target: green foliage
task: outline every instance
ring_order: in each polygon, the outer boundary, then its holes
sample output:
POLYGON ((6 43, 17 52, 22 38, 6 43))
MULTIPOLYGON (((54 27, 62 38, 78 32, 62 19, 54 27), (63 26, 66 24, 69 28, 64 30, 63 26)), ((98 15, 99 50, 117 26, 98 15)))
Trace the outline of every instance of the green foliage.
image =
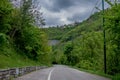
POLYGON ((94 65, 88 60, 83 60, 79 62, 76 66, 79 68, 90 70, 92 67, 90 66, 94 65))
POLYGON ((8 1, 9 0, 1 0, 0 3, 0 32, 5 33, 7 33, 11 27, 9 23, 10 21, 10 15, 12 10, 12 6, 11 5, 8 1))
POLYGON ((74 28, 75 27, 71 27, 67 26, 65 28, 61 27, 51 27, 42 29, 46 32, 47 36, 48 34, 48 39, 51 40, 55 40, 53 39, 58 40, 59 40, 68 32, 74 28))
POLYGON ((103 70, 103 61, 102 63, 103 57, 102 50, 103 46, 102 41, 102 35, 101 30, 102 30, 100 25, 101 25, 100 21, 102 21, 101 17, 100 19, 101 13, 96 13, 96 14, 91 16, 90 18, 76 26, 72 28, 68 29, 69 28, 63 28, 65 29, 60 28, 58 29, 58 26, 57 28, 53 28, 45 29, 48 34, 50 37, 50 38, 55 39, 54 37, 57 35, 57 37, 60 33, 62 36, 61 43, 55 46, 56 48, 52 51, 54 51, 53 62, 56 63, 60 63, 64 64, 71 65, 86 69, 97 70, 103 70), (52 31, 54 33, 51 38, 51 35, 52 31), (66 31, 66 35, 64 32, 63 30, 67 30, 66 31), (54 29, 57 29, 60 30, 58 31, 54 29), (49 33, 50 31, 51 33, 49 33), (62 33, 64 34, 61 34, 62 33))
POLYGON ((5 34, 1 33, 0 34, 0 47, 4 47, 2 46, 6 45, 7 41, 7 36, 5 34))
POLYGON ((57 49, 53 51, 52 56, 52 63, 55 64, 61 64, 61 59, 64 63, 65 60, 63 54, 60 53, 62 52, 58 49, 57 49))
MULTIPOLYGON (((20 8, 14 8, 8 0, 0 0, 0 59, 1 57, 0 64, 0 68, 4 68, 21 66, 30 65, 49 64, 52 62, 54 63, 65 64, 79 67, 80 68, 102 72, 104 70, 103 67, 103 37, 101 25, 102 21, 101 12, 96 13, 86 20, 81 23, 74 26, 75 27, 71 27, 68 25, 63 26, 65 27, 57 27, 43 28, 41 29, 35 26, 34 25, 36 20, 34 20, 35 18, 34 13, 31 13, 32 8, 33 4, 32 5, 32 0, 22 0, 22 4, 20 8), (53 46, 53 51, 51 51, 51 47, 47 45, 49 44, 47 39, 56 39, 62 41, 57 45, 53 46), (46 36, 47 33, 48 37, 48 38, 46 36)), ((110 9, 105 10, 105 23, 107 47, 107 73, 111 74, 115 74, 120 72, 120 42, 120 9, 120 4, 115 3, 110 9)), ((116 78, 119 79, 119 77, 116 78)))
POLYGON ((33 60, 28 58, 28 57, 24 55, 20 55, 20 53, 23 53, 19 51, 14 48, 13 45, 8 45, 6 46, 0 50, 0 69, 4 69, 16 67, 18 67, 31 66, 36 65, 34 66, 39 65, 37 66, 42 65, 41 62, 37 61, 33 61, 33 60))
POLYGON ((20 8, 19 7, 17 8, 13 7, 11 3, 7 0, 0 0, 0 58, 3 60, 0 60, 0 68, 14 67, 23 66, 35 65, 44 64, 49 65, 51 62, 51 48, 52 47, 48 46, 48 42, 46 34, 45 35, 44 31, 36 26, 34 26, 35 22, 34 17, 32 11, 31 11, 33 7, 32 0, 22 0, 20 8))
POLYGON ((73 51, 74 55, 77 54, 79 61, 79 63, 75 65, 81 68, 87 69, 98 70, 102 70, 103 63, 101 59, 103 59, 103 55, 102 52, 103 54, 102 47, 103 49, 101 42, 102 44, 102 36, 101 32, 92 32, 84 34, 83 33, 82 37, 78 38, 74 41, 74 47, 73 51), (102 67, 97 67, 100 66, 102 67))
POLYGON ((67 33, 63 35, 62 40, 61 38, 62 42, 66 41, 64 42, 70 41, 75 38, 83 35, 81 34, 83 33, 87 33, 93 31, 101 31, 102 30, 101 25, 102 21, 101 23, 102 19, 101 16, 101 12, 99 13, 95 13, 94 15, 90 16, 91 17, 81 23, 79 23, 81 24, 77 26, 71 30, 70 29, 68 33, 67 31, 67 33))
POLYGON ((120 54, 120 14, 119 16, 120 12, 120 9, 119 11, 120 5, 120 4, 117 4, 113 6, 112 7, 107 13, 106 11, 106 17, 105 15, 106 19, 106 25, 105 23, 106 27, 106 28, 108 32, 111 36, 110 36, 108 41, 110 42, 108 42, 109 46, 113 47, 111 48, 112 52, 112 53, 109 54, 109 57, 108 62, 109 60, 108 65, 108 69, 109 69, 108 73, 111 74, 115 74, 120 72, 120 57, 119 59, 120 55, 119 52, 120 54))
POLYGON ((113 80, 120 80, 120 74, 116 74, 112 79, 113 80))
MULTIPOLYGON (((58 52, 59 51, 61 52, 57 53, 57 52, 55 53, 59 55, 59 61, 58 63, 66 64, 79 67, 80 68, 86 69, 90 70, 103 72, 104 70, 104 66, 103 59, 104 61, 103 48, 103 33, 101 25, 102 21, 102 18, 101 13, 103 12, 99 12, 97 13, 96 13, 86 20, 81 23, 76 27, 68 31, 66 34, 62 35, 61 41, 60 44, 55 46, 58 52)), ((105 23, 106 35, 107 53, 107 73, 113 75, 117 73, 120 73, 120 52, 120 14, 120 4, 114 3, 116 4, 112 4, 112 7, 106 10, 105 11, 105 23)), ((59 33, 57 34, 62 33, 62 29, 61 32, 57 32, 59 33)), ((51 36, 54 37, 55 35, 51 36)), ((58 56, 54 56, 57 57, 58 59, 58 56)), ((50 31, 52 31, 51 29, 50 31)))
POLYGON ((43 54, 42 51, 42 49, 44 53, 44 48, 42 48, 43 46, 42 41, 43 43, 42 38, 45 38, 43 37, 45 36, 41 37, 43 35, 38 28, 32 27, 28 27, 30 28, 25 28, 22 34, 21 38, 20 38, 17 40, 16 39, 16 44, 18 44, 19 45, 21 49, 23 49, 24 52, 25 50, 26 55, 30 57, 31 58, 37 59, 37 58, 39 54, 43 54), (22 41, 20 43, 18 41, 22 41))
POLYGON ((69 55, 72 51, 73 49, 73 47, 70 41, 69 44, 68 42, 65 46, 65 50, 64 53, 65 55, 69 55))
MULTIPOLYGON (((70 30, 65 34, 63 36, 61 40, 61 43, 58 45, 56 45, 58 50, 60 50, 61 53, 57 53, 56 51, 56 54, 62 55, 58 57, 62 59, 59 59, 59 63, 66 64, 79 67, 80 68, 95 70, 103 71, 103 43, 101 24, 100 22, 102 21, 101 16, 101 11, 100 13, 96 13, 90 17, 90 18, 76 26, 72 29, 70 30), (63 58, 64 60, 64 61, 62 60, 63 58)), ((56 57, 58 58, 57 55, 56 57)))

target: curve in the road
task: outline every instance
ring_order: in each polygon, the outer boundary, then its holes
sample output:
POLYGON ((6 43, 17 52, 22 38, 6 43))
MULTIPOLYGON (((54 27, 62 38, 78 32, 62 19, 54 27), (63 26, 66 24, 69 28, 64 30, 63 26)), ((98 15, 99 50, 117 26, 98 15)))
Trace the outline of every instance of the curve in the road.
POLYGON ((49 74, 48 77, 48 79, 46 80, 50 80, 51 76, 52 73, 54 69, 52 69, 49 74))
POLYGON ((96 75, 81 71, 71 68, 70 68, 66 66, 61 65, 57 65, 55 66, 50 68, 44 69, 34 72, 31 73, 23 76, 16 79, 14 80, 109 80, 111 79, 100 76, 96 75))

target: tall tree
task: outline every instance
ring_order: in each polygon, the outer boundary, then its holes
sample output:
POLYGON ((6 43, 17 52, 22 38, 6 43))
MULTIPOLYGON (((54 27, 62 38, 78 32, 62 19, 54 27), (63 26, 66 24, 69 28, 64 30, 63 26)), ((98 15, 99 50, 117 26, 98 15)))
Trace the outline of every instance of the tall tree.
POLYGON ((110 37, 109 44, 112 44, 109 46, 113 46, 112 47, 113 52, 109 54, 109 60, 108 65, 109 73, 114 74, 120 72, 120 67, 119 69, 120 65, 120 57, 119 59, 120 55, 120 14, 119 16, 120 12, 120 9, 119 11, 120 7, 120 4, 116 4, 118 3, 114 4, 113 4, 112 8, 108 11, 106 13, 106 25, 108 32, 111 36, 110 37), (112 65, 111 63, 112 61, 112 65))
POLYGON ((11 27, 10 22, 11 20, 10 15, 12 10, 12 6, 9 2, 8 0, 0 0, 0 32, 5 33, 7 33, 11 27))

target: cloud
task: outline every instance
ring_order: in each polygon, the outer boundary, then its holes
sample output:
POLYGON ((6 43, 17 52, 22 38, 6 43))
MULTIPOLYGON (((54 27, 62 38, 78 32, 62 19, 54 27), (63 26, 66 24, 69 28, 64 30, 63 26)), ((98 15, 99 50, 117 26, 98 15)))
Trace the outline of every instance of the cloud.
POLYGON ((53 4, 52 9, 54 11, 58 11, 61 12, 59 11, 70 7, 74 5, 73 1, 71 0, 53 0, 53 4))
MULTIPOLYGON (((76 21, 82 21, 89 17, 92 11, 95 6, 96 2, 98 2, 98 0, 38 0, 41 6, 41 11, 43 12, 43 16, 46 20, 46 25, 49 26, 61 25, 73 23, 76 21)), ((101 2, 99 1, 100 6, 102 4, 100 4, 101 2)), ((104 5, 107 7, 108 7, 108 5, 104 5)))
MULTIPOLYGON (((33 2, 37 7, 36 9, 41 11, 42 13, 43 11, 43 17, 44 17, 46 22, 46 26, 50 26, 61 25, 73 23, 76 21, 80 21, 81 22, 86 19, 93 13, 98 10, 93 9, 95 10, 92 9, 95 7, 97 1, 98 2, 97 6, 101 9, 102 8, 101 4, 102 0, 33 0, 33 2)), ((19 6, 20 5, 20 1, 22 0, 12 0, 12 2, 15 6, 19 6)), ((109 7, 109 6, 106 2, 105 4, 105 8, 109 7)))

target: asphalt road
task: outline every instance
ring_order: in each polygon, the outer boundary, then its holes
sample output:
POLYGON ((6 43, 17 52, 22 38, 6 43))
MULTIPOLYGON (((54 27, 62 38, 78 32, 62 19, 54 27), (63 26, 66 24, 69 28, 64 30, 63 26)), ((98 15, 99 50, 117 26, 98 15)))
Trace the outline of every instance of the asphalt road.
POLYGON ((103 77, 99 76, 84 72, 71 68, 70 68, 66 66, 61 65, 57 65, 55 66, 50 68, 44 69, 37 71, 31 73, 23 76, 16 79, 14 80, 110 80, 110 79, 103 77))

